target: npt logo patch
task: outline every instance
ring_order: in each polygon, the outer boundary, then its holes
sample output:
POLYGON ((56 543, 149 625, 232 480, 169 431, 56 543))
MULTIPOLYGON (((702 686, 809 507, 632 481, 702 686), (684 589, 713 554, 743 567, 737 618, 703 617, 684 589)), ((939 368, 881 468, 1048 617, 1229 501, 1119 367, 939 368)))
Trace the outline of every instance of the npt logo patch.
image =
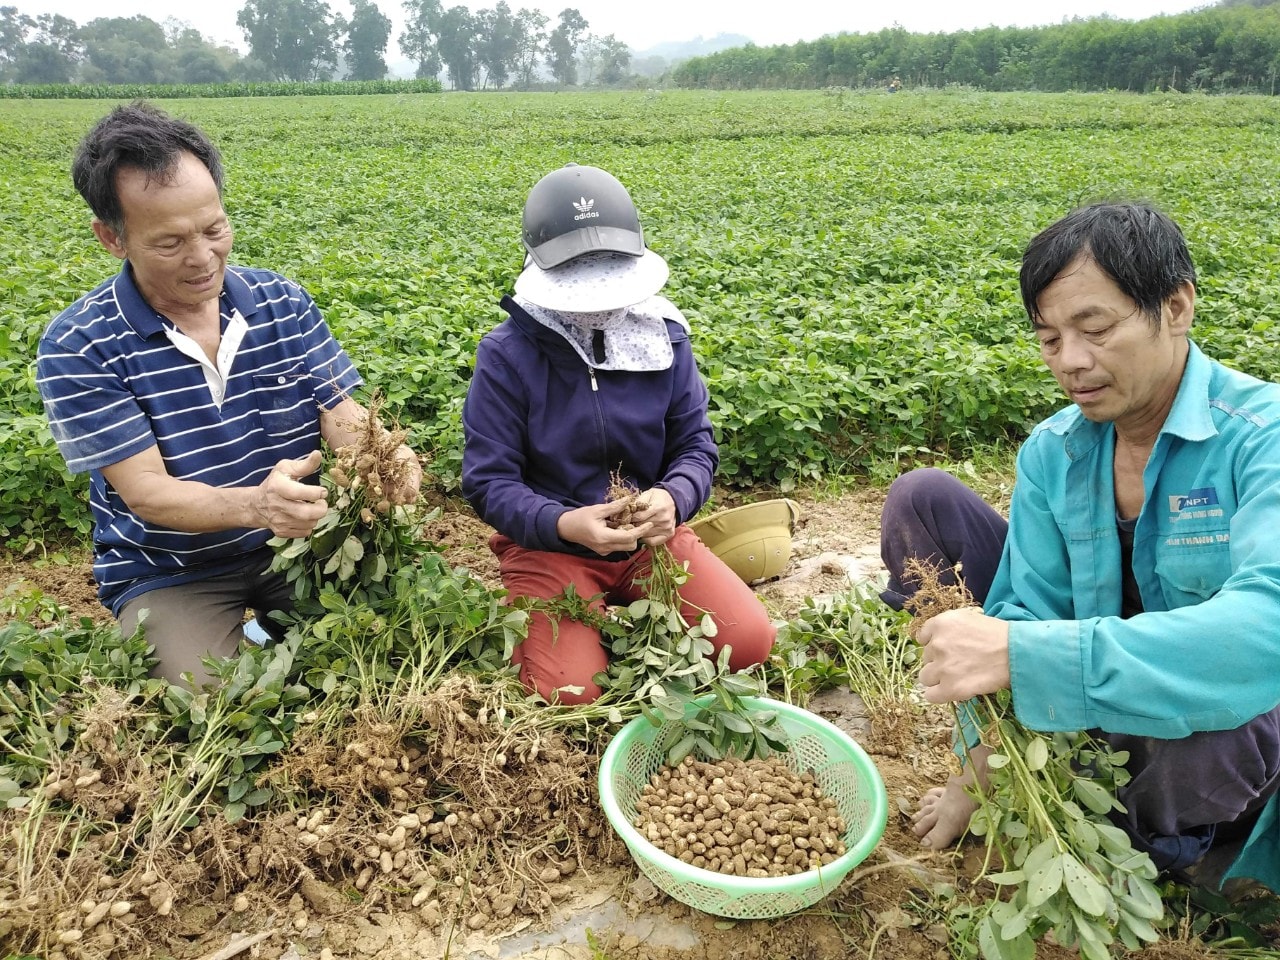
POLYGON ((1170 495, 1168 499, 1170 512, 1176 514, 1189 510, 1201 510, 1218 505, 1219 501, 1215 488, 1208 487, 1190 490, 1186 495, 1170 495))

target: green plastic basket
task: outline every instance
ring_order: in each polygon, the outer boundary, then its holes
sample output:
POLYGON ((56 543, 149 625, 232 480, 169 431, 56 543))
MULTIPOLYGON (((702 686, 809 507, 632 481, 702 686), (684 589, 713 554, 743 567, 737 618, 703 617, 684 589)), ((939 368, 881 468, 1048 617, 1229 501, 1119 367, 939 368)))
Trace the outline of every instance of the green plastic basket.
POLYGON ((881 838, 887 822, 888 801, 883 782, 872 760, 854 740, 829 722, 799 707, 765 698, 746 697, 742 700, 755 709, 776 711, 788 741, 788 752, 781 755, 796 772, 810 772, 829 797, 833 797, 848 829, 843 837, 847 852, 824 867, 785 877, 753 878, 726 875, 687 864, 652 845, 633 825, 637 800, 653 774, 666 763, 666 752, 680 731, 670 726, 656 727, 641 715, 624 726, 607 747, 599 771, 599 791, 604 812, 644 874, 659 888, 677 900, 706 913, 737 919, 757 919, 783 916, 809 907, 834 890, 854 866, 866 858, 881 838))

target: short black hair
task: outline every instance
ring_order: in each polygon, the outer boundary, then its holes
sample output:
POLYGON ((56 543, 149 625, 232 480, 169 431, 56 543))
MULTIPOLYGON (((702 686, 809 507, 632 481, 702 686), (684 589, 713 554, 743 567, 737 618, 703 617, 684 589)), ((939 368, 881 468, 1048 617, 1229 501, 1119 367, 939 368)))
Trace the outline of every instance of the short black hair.
POLYGON ((1039 314, 1037 303, 1042 293, 1078 256, 1087 255, 1097 264, 1158 328, 1163 304, 1186 283, 1196 284, 1195 269, 1181 229, 1170 217, 1144 202, 1104 202, 1076 209, 1035 236, 1025 248, 1020 273, 1021 296, 1029 318, 1035 323, 1039 314))
POLYGON ((72 181, 96 218, 118 233, 123 233, 123 214, 117 186, 117 176, 122 169, 138 169, 152 179, 164 181, 174 173, 183 152, 193 154, 208 170, 221 197, 223 184, 223 167, 218 149, 200 129, 172 116, 145 101, 139 100, 115 108, 98 122, 81 141, 72 164, 72 181))

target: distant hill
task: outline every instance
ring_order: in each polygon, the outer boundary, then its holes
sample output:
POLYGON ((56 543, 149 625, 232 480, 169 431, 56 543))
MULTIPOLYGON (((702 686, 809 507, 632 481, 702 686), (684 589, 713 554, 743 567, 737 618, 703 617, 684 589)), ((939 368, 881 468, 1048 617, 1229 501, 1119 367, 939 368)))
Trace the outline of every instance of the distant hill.
POLYGON ((724 50, 745 46, 752 42, 750 38, 742 35, 722 33, 710 38, 697 37, 684 41, 667 41, 642 50, 632 49, 631 69, 636 74, 647 77, 657 77, 684 61, 694 57, 709 55, 724 50))
MULTIPOLYGON (((722 33, 710 38, 698 37, 683 41, 667 41, 643 50, 632 49, 632 71, 643 76, 657 76, 685 60, 751 44, 751 39, 743 35, 722 33)), ((389 63, 388 72, 392 78, 411 78, 415 76, 416 62, 408 59, 402 59, 389 63)))
POLYGON ((661 57, 668 61, 681 60, 717 52, 726 49, 744 46, 752 42, 750 38, 743 35, 722 33, 710 38, 697 37, 684 41, 667 41, 643 50, 632 49, 633 59, 644 59, 652 57, 661 57))

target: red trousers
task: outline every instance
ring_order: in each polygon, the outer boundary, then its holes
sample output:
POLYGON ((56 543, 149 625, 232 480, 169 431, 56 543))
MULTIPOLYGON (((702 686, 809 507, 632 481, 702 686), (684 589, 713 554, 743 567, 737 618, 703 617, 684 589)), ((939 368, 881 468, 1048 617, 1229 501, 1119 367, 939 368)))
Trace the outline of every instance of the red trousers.
MULTIPOLYGON (((705 612, 711 614, 718 628, 712 639, 717 657, 723 646, 731 647, 729 664, 736 671, 765 661, 777 634, 760 599, 687 526, 681 525, 666 545, 676 560, 687 563, 690 576, 680 589, 683 617, 695 625, 705 612)), ((502 534, 492 536, 489 545, 499 560, 501 578, 511 598, 526 597, 550 600, 561 595, 571 582, 582 598, 603 597, 592 602, 593 609, 632 602, 643 595, 635 581, 648 575, 652 552, 647 548, 622 561, 524 549, 502 534)), ((513 657, 525 687, 550 701, 568 704, 591 702, 600 696, 601 688, 591 678, 608 667, 608 654, 597 629, 572 619, 559 619, 554 626, 546 613, 533 612, 526 639, 516 650, 513 657), (560 689, 568 686, 582 686, 582 693, 560 689)))

